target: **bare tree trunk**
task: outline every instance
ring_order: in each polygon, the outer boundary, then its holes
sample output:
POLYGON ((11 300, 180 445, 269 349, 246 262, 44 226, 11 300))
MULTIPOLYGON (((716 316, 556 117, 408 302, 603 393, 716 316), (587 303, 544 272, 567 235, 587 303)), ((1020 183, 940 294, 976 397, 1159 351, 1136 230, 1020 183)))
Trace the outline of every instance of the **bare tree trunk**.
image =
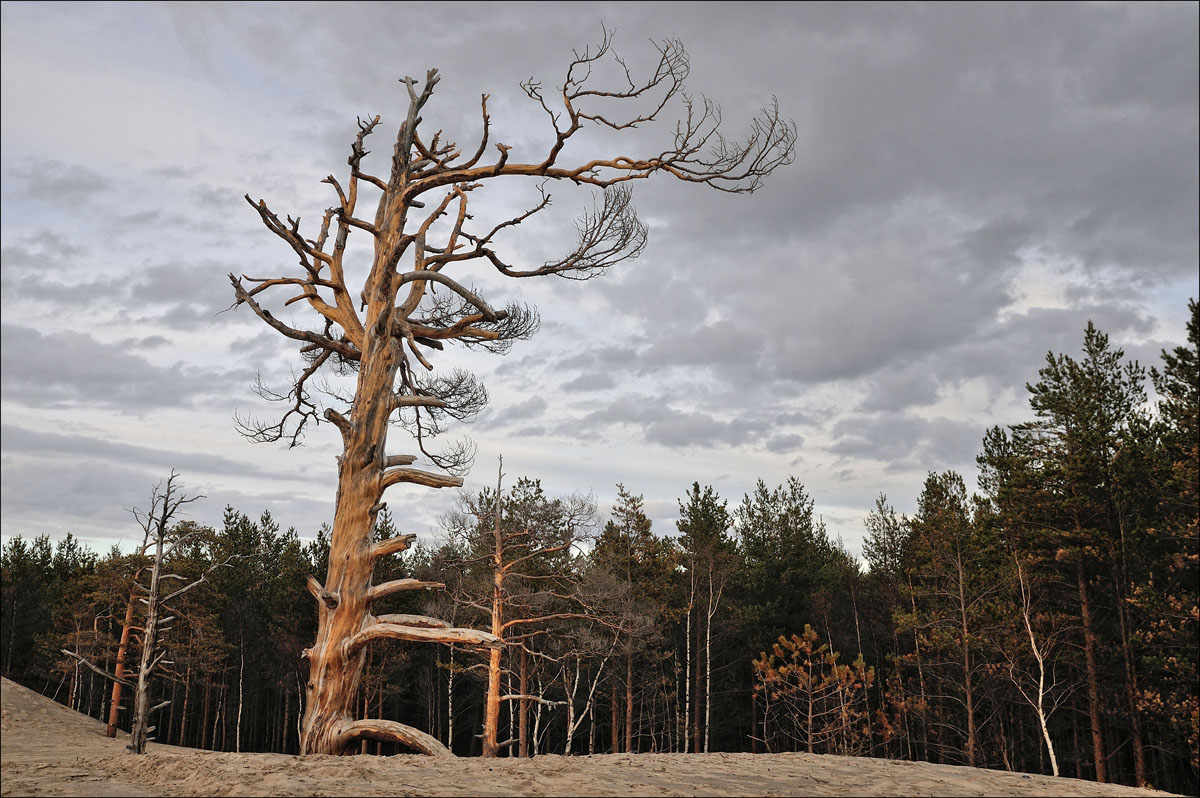
POLYGON ((151 571, 151 582, 147 599, 147 615, 142 634, 142 652, 138 672, 132 732, 132 742, 129 748, 136 754, 144 753, 148 741, 152 739, 149 735, 154 729, 148 725, 150 709, 149 700, 149 681, 152 669, 158 664, 155 660, 158 625, 159 595, 159 583, 164 544, 165 522, 157 535, 156 554, 151 571))
POLYGON ((708 560, 708 603, 705 638, 705 712, 704 753, 709 753, 711 718, 711 634, 712 622, 718 609, 724 586, 722 583, 714 592, 713 575, 713 561, 711 555, 708 560))
POLYGON ((683 753, 688 753, 688 745, 689 729, 691 718, 691 693, 692 647, 692 617, 694 609, 696 588, 695 565, 693 560, 690 576, 690 590, 686 621, 686 659, 684 671, 685 694, 684 707, 683 753))
MULTIPOLYGON (((413 457, 386 457, 384 453, 389 418, 394 408, 391 397, 401 356, 399 343, 390 334, 368 335, 368 346, 361 359, 356 396, 377 398, 356 405, 353 423, 339 417, 345 449, 339 464, 339 486, 325 586, 310 577, 307 584, 319 607, 317 641, 305 653, 311 664, 301 738, 301 753, 340 753, 363 738, 394 741, 432 755, 448 755, 448 751, 433 736, 394 721, 354 720, 355 701, 360 687, 368 643, 379 638, 498 645, 497 638, 472 630, 448 628, 430 619, 414 624, 403 618, 395 620, 370 615, 372 603, 400 591, 440 588, 442 584, 403 579, 376 585, 370 583, 377 558, 405 550, 416 536, 407 534, 372 545, 371 534, 384 488, 402 480, 438 487, 461 485, 461 481, 390 466, 412 462, 413 457)), ((395 308, 389 303, 372 302, 368 307, 367 326, 369 330, 391 331, 395 308)), ((386 282, 394 277, 385 268, 379 278, 386 282)))
POLYGON ((205 677, 205 690, 203 706, 203 719, 201 727, 201 732, 200 749, 208 749, 208 736, 210 713, 211 678, 205 677))
MULTIPOLYGON (((177 706, 175 699, 178 685, 176 680, 172 678, 171 683, 170 713, 166 728, 166 733, 163 740, 168 744, 172 743, 177 706)), ((174 744, 178 745, 178 740, 176 739, 174 744)))
MULTIPOLYGON (((126 672, 126 660, 135 603, 137 597, 135 591, 131 588, 118 649, 116 663, 114 672, 118 679, 124 679, 126 672)), ((106 735, 111 738, 115 738, 118 725, 122 686, 121 681, 113 681, 110 710, 106 735)))
POLYGON ((624 747, 626 753, 634 753, 633 742, 633 655, 631 651, 627 656, 626 666, 625 725, 625 740, 624 747))
MULTIPOLYGON (((497 479, 496 503, 494 514, 494 550, 491 619, 491 631, 498 639, 503 633, 503 620, 504 602, 503 589, 504 575, 502 526, 501 475, 497 479)), ((498 735, 500 688, 501 649, 495 648, 489 652, 488 677, 485 711, 485 721, 483 733, 483 757, 496 757, 498 753, 498 735)))
POLYGON ((1074 777, 1078 779, 1082 779, 1082 758, 1080 755, 1079 730, 1078 716, 1077 713, 1071 713, 1072 723, 1072 745, 1074 777))
POLYGON ((290 696, 290 692, 285 685, 281 685, 283 702, 283 715, 280 728, 280 752, 286 754, 288 749, 288 730, 291 717, 290 696))
MULTIPOLYGON (((384 719, 385 682, 381 679, 380 686, 378 691, 377 710, 376 718, 380 721, 384 719)), ((375 751, 376 755, 381 755, 383 742, 377 739, 375 751)), ((383 663, 380 664, 382 678, 383 663)))
POLYGON ((446 748, 452 752, 454 731, 454 710, 453 691, 455 678, 454 663, 454 645, 449 645, 449 661, 447 695, 447 731, 446 748))
MULTIPOLYGON (((529 756, 528 734, 528 701, 524 696, 528 695, 528 671, 527 652, 522 645, 520 656, 519 691, 522 697, 519 701, 519 742, 518 757, 525 758, 529 756)), ((568 703, 568 713, 573 709, 573 705, 568 703)), ((570 720, 568 716, 568 730, 570 730, 570 720)), ((569 736, 568 738, 568 754, 569 752, 569 736)))
POLYGON ((610 684, 611 690, 611 753, 621 753, 619 733, 619 709, 616 678, 615 671, 613 678, 610 684))
MULTIPOLYGON (((80 664, 77 658, 73 666, 67 702, 67 706, 73 710, 77 710, 76 698, 78 689, 80 664)), ((79 657, 79 648, 78 644, 79 634, 79 628, 77 623, 76 626, 73 646, 75 657, 79 657)))
POLYGON ((815 686, 813 670, 813 666, 810 658, 808 670, 808 676, 805 693, 807 710, 806 715, 806 730, 805 734, 807 743, 807 753, 811 754, 814 753, 814 712, 815 686))
POLYGON ((244 650, 244 638, 239 647, 240 658, 238 692, 237 719, 235 737, 235 752, 240 753, 241 747, 241 730, 244 699, 244 667, 245 663, 244 650))
MULTIPOLYGON (((543 703, 539 700, 534 712, 534 725, 532 739, 532 752, 535 757, 539 754, 540 749, 539 734, 541 723, 543 707, 543 703)), ((544 696, 544 688, 540 673, 536 675, 538 685, 538 697, 544 696)))
POLYGON ((714 610, 712 604, 710 592, 710 604, 705 633, 705 707, 703 753, 709 753, 711 721, 711 625, 714 610))
POLYGON ((570 756, 572 752, 572 740, 576 725, 574 699, 581 676, 578 656, 576 656, 576 670, 573 680, 571 676, 569 664, 564 664, 562 670, 564 681, 564 691, 566 699, 567 713, 564 737, 564 756, 570 756))
MULTIPOLYGON (((698 753, 701 749, 700 718, 700 709, 699 705, 701 677, 700 678, 701 658, 699 651, 699 642, 697 639, 697 655, 694 662, 692 678, 695 684, 695 690, 693 694, 693 703, 691 707, 692 719, 692 750, 698 753)), ((697 634, 701 631, 697 627, 697 634)))
POLYGON ((1089 709, 1096 781, 1104 783, 1108 782, 1100 717, 1099 680, 1095 654, 1095 639, 1081 554, 1076 562, 1077 580, 1084 636, 1085 661, 1087 670, 1089 709))
POLYGON ((192 669, 192 664, 189 657, 189 661, 185 676, 185 681, 183 701, 183 708, 177 745, 187 746, 187 721, 188 715, 187 710, 190 693, 192 669))
POLYGON ((1019 558, 1014 554, 1022 603, 1021 609, 1023 622, 1027 632, 1031 651, 1037 664, 1038 672, 1036 691, 1032 701, 1015 675, 1009 670, 1013 680, 1024 697, 1032 705, 1038 719, 1040 729, 1052 767, 1052 775, 1059 776, 1059 769, 1056 755, 1052 740, 1048 730, 1048 714, 1045 708, 1045 697, 1047 692, 1045 663, 1046 651, 1037 641, 1032 625, 1031 589, 1026 580, 1019 558))
POLYGON ((1147 787, 1145 755, 1139 708, 1136 701, 1137 681, 1131 648, 1125 604, 1121 590, 1117 589, 1117 605, 1123 662, 1125 674, 1124 693, 1132 727, 1132 741, 1135 781, 1137 787, 1147 787))
POLYGON ((299 674, 294 674, 296 679, 297 689, 297 712, 296 723, 297 745, 297 750, 299 750, 299 742, 302 731, 302 721, 304 709, 303 700, 304 702, 304 689, 299 674))
POLYGON ((966 748, 968 766, 974 767, 976 763, 976 728, 974 711, 970 641, 970 634, 967 611, 968 607, 965 597, 965 589, 966 567, 961 550, 958 550, 956 560, 958 579, 958 592, 963 650, 963 667, 965 702, 967 717, 967 735, 966 748))
POLYGON ((758 723, 758 708, 757 695, 752 686, 750 693, 752 706, 751 727, 751 753, 758 754, 758 735, 757 731, 758 723))
POLYGON ((929 758, 929 722, 930 707, 926 691, 923 666, 919 641, 919 634, 915 626, 917 619, 917 609, 915 603, 915 594, 910 575, 908 581, 910 600, 912 607, 914 623, 913 635, 914 639, 914 653, 917 667, 919 686, 922 708, 921 718, 922 736, 922 744, 925 760, 929 758))
MULTIPOLYGON (((224 682, 224 671, 222 677, 222 684, 220 692, 220 701, 218 705, 215 724, 219 724, 221 741, 219 750, 223 751, 227 751, 228 711, 227 705, 228 697, 228 686, 224 682)), ((214 726, 214 744, 216 739, 216 726, 214 726)))

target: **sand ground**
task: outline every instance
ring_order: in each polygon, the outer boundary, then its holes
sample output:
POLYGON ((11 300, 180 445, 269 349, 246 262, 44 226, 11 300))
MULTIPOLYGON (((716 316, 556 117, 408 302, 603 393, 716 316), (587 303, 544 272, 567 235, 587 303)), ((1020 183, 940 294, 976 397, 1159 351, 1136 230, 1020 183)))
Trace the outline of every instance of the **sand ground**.
POLYGON ((647 754, 488 760, 465 758, 448 763, 417 755, 340 757, 218 753, 151 743, 147 755, 136 757, 125 751, 128 735, 108 740, 101 722, 72 711, 5 678, 0 696, 0 795, 107 796, 319 796, 435 795, 440 796, 859 796, 1163 796, 1167 793, 1044 776, 912 762, 801 754, 647 754))

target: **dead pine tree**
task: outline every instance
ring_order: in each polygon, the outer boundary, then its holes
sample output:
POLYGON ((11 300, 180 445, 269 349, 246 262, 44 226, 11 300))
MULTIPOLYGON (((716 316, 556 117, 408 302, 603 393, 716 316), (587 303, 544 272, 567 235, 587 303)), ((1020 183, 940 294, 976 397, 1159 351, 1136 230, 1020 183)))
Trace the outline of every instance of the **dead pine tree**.
POLYGON ((578 494, 556 499, 546 498, 539 481, 521 477, 504 497, 502 458, 498 467, 495 491, 460 495, 458 512, 445 516, 442 521, 449 539, 461 546, 466 558, 455 564, 465 570, 481 566, 490 572, 485 581, 461 585, 451 596, 465 608, 485 616, 492 634, 505 645, 489 651, 482 743, 483 757, 497 757, 503 748, 516 744, 519 757, 528 757, 531 737, 528 716, 531 703, 542 707, 565 706, 567 701, 551 701, 530 691, 530 658, 548 656, 529 647, 531 641, 551 635, 552 625, 569 620, 582 620, 614 625, 580 589, 579 578, 572 571, 573 555, 591 538, 596 522, 594 499, 578 494), (517 702, 517 732, 507 741, 499 740, 500 704, 517 702), (503 665, 505 651, 516 653, 517 692, 501 692, 501 676, 514 676, 514 668, 503 665))
MULTIPOLYGON (((126 663, 131 634, 134 628, 134 613, 139 597, 135 586, 144 567, 136 569, 130 581, 130 588, 114 669, 115 678, 113 682, 106 735, 111 738, 116 737, 121 706, 122 688, 125 684, 126 663)), ((152 545, 145 537, 142 546, 134 557, 135 563, 139 563, 147 555, 148 549, 152 545)))
MULTIPOLYGON (((229 562, 214 564, 201 577, 189 582, 180 575, 164 572, 163 565, 179 547, 197 539, 204 531, 200 526, 182 533, 172 534, 171 523, 183 506, 204 497, 184 495, 177 483, 178 475, 173 470, 165 485, 155 485, 150 507, 146 512, 136 508, 131 511, 144 532, 140 555, 145 556, 153 549, 153 559, 134 574, 131 595, 137 596, 137 603, 145 605, 145 618, 141 627, 141 654, 135 681, 125 677, 123 666, 117 674, 110 674, 79 655, 64 649, 63 653, 77 660, 114 683, 134 690, 134 712, 132 726, 132 742, 126 747, 135 754, 142 754, 156 727, 150 725, 150 716, 170 705, 171 701, 164 701, 154 706, 150 705, 151 681, 156 670, 163 665, 170 665, 168 648, 162 643, 162 635, 171 629, 170 624, 177 619, 168 603, 204 583, 212 571, 229 562), (172 581, 188 583, 163 595, 164 585, 172 581), (142 584, 148 570, 148 584, 142 584)), ((127 642, 127 632, 131 629, 132 613, 127 613, 127 622, 122 638, 127 642)), ((119 694, 114 692, 115 701, 119 701, 119 694)))
POLYGON ((406 536, 375 546, 369 537, 385 491, 394 485, 460 486, 473 454, 469 443, 431 452, 428 441, 451 419, 468 420, 486 404, 486 392, 467 371, 434 374, 429 355, 450 342, 500 353, 535 332, 537 313, 517 302, 498 309, 461 279, 464 270, 479 266, 513 278, 554 275, 583 281, 641 253, 648 233, 631 204, 630 182, 661 173, 728 192, 750 193, 770 172, 793 159, 796 125, 782 118, 774 99, 754 121, 741 144, 722 135, 719 108, 683 93, 689 57, 677 39, 661 42, 653 71, 640 81, 611 49, 607 30, 598 45, 574 54, 562 83, 551 92, 532 79, 521 85, 527 97, 544 111, 550 140, 532 159, 519 158, 511 145, 492 141, 487 94, 481 100, 481 130, 477 146, 464 149, 421 124, 441 76, 432 68, 423 79, 403 78, 408 100, 386 167, 375 175, 365 144, 382 118, 359 119, 345 184, 332 175, 323 179, 337 196, 310 237, 301 232, 300 218, 280 217, 262 200, 247 199, 265 226, 296 254, 298 270, 272 278, 230 275, 237 306, 246 305, 268 326, 298 343, 306 366, 283 394, 259 386, 259 393, 287 407, 275 424, 242 419, 243 432, 255 440, 297 443, 309 423, 327 420, 340 431, 342 441, 329 565, 324 581, 308 582, 320 613, 317 639, 307 654, 310 664, 301 753, 342 753, 365 736, 400 742, 430 753, 448 753, 435 739, 405 725, 355 720, 354 702, 369 641, 388 639, 498 644, 489 634, 374 617, 372 605, 400 591, 437 587, 408 579, 372 585, 374 562, 404 549, 406 536), (555 182, 603 190, 575 224, 576 242, 565 257, 524 268, 501 254, 501 239, 552 203, 546 186, 555 182), (664 149, 639 156, 610 153, 563 162, 567 143, 588 127, 613 135, 648 126, 677 103, 679 113, 664 149), (493 183, 513 184, 533 180, 539 197, 524 211, 491 226, 474 220, 469 203, 493 183), (418 450, 438 471, 413 469, 419 455, 387 453, 387 433, 394 420, 412 431, 418 450), (330 402, 318 407, 321 370, 334 370, 354 380, 353 389, 326 385, 330 402), (315 326, 287 323, 277 313, 297 303, 315 313, 315 326), (372 245, 366 263, 346 262, 351 233, 372 245), (367 193, 375 196, 374 210, 363 213, 367 193), (595 85, 606 74, 616 76, 613 85, 595 85), (366 274, 361 283, 348 281, 351 274, 366 274))

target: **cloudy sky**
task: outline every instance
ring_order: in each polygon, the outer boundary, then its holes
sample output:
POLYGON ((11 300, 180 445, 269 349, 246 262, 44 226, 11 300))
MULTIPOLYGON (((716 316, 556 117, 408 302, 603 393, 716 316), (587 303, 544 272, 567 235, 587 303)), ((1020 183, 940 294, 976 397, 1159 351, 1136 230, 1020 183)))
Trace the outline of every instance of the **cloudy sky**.
MULTIPOLYGON (((517 89, 523 78, 559 83, 573 51, 598 40, 603 23, 634 70, 652 65, 653 41, 677 35, 692 56, 688 91, 719 103, 732 136, 773 96, 798 128, 796 159, 751 196, 728 195, 664 178, 637 184, 634 198, 652 237, 642 257, 593 282, 507 280, 477 275, 493 302, 528 301, 542 312, 542 331, 504 357, 447 349, 436 364, 472 368, 490 389, 492 404, 464 433, 479 446, 468 488, 493 483, 499 453, 510 476, 538 476, 551 494, 590 490, 606 509, 621 482, 644 497, 658 531, 674 531, 677 499, 697 480, 736 504, 759 477, 773 487, 795 474, 807 487, 830 530, 857 554, 865 517, 879 492, 910 513, 928 470, 958 469, 970 482, 984 429, 1028 418, 1025 389, 1050 351, 1077 353, 1088 318, 1145 365, 1183 340, 1187 300, 1198 293, 1197 4, 880 5, 747 3, 71 4, 2 4, 2 535, 76 534, 98 551, 135 540, 128 508, 146 506, 152 485, 174 469, 206 500, 191 505, 194 519, 216 524, 226 503, 254 516, 265 509, 307 538, 332 514, 337 432, 323 424, 297 449, 250 443, 236 433, 233 414, 273 412, 250 391, 256 375, 281 388, 299 361, 294 347, 233 302, 227 273, 288 274, 296 259, 241 199, 246 192, 310 223, 333 201, 322 176, 343 174, 357 115, 383 115, 373 150, 386 154, 407 102, 400 76, 442 72, 424 123, 472 150, 477 140, 479 96, 488 92, 495 136, 523 160, 541 159, 548 135, 544 116, 517 89)), ((591 202, 587 191, 552 185, 557 216, 511 239, 509 255, 534 264, 573 243, 569 216, 591 202)), ((387 496, 401 529, 430 535, 452 495, 402 486, 387 496)), ((667 124, 628 141, 629 155, 660 150, 667 124)), ((495 214, 524 199, 516 189, 493 197, 495 214)))

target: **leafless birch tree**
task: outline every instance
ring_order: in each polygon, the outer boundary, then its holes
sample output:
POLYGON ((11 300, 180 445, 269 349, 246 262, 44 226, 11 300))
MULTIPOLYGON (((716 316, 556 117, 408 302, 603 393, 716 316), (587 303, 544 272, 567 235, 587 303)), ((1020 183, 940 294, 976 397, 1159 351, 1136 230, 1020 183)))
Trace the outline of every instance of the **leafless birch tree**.
POLYGON ((1024 637, 1033 663, 1006 647, 1004 651, 1009 678, 1036 715, 1054 776, 1059 776, 1059 767, 1055 748, 1049 730, 1049 718, 1074 694, 1073 684, 1061 677, 1056 668, 1056 658, 1067 634, 1073 631, 1062 616, 1057 617, 1039 608, 1037 591, 1046 587, 1038 584, 1034 576, 1027 572, 1019 554, 1014 552, 1019 602, 1017 609, 1022 626, 1016 637, 1024 637))

